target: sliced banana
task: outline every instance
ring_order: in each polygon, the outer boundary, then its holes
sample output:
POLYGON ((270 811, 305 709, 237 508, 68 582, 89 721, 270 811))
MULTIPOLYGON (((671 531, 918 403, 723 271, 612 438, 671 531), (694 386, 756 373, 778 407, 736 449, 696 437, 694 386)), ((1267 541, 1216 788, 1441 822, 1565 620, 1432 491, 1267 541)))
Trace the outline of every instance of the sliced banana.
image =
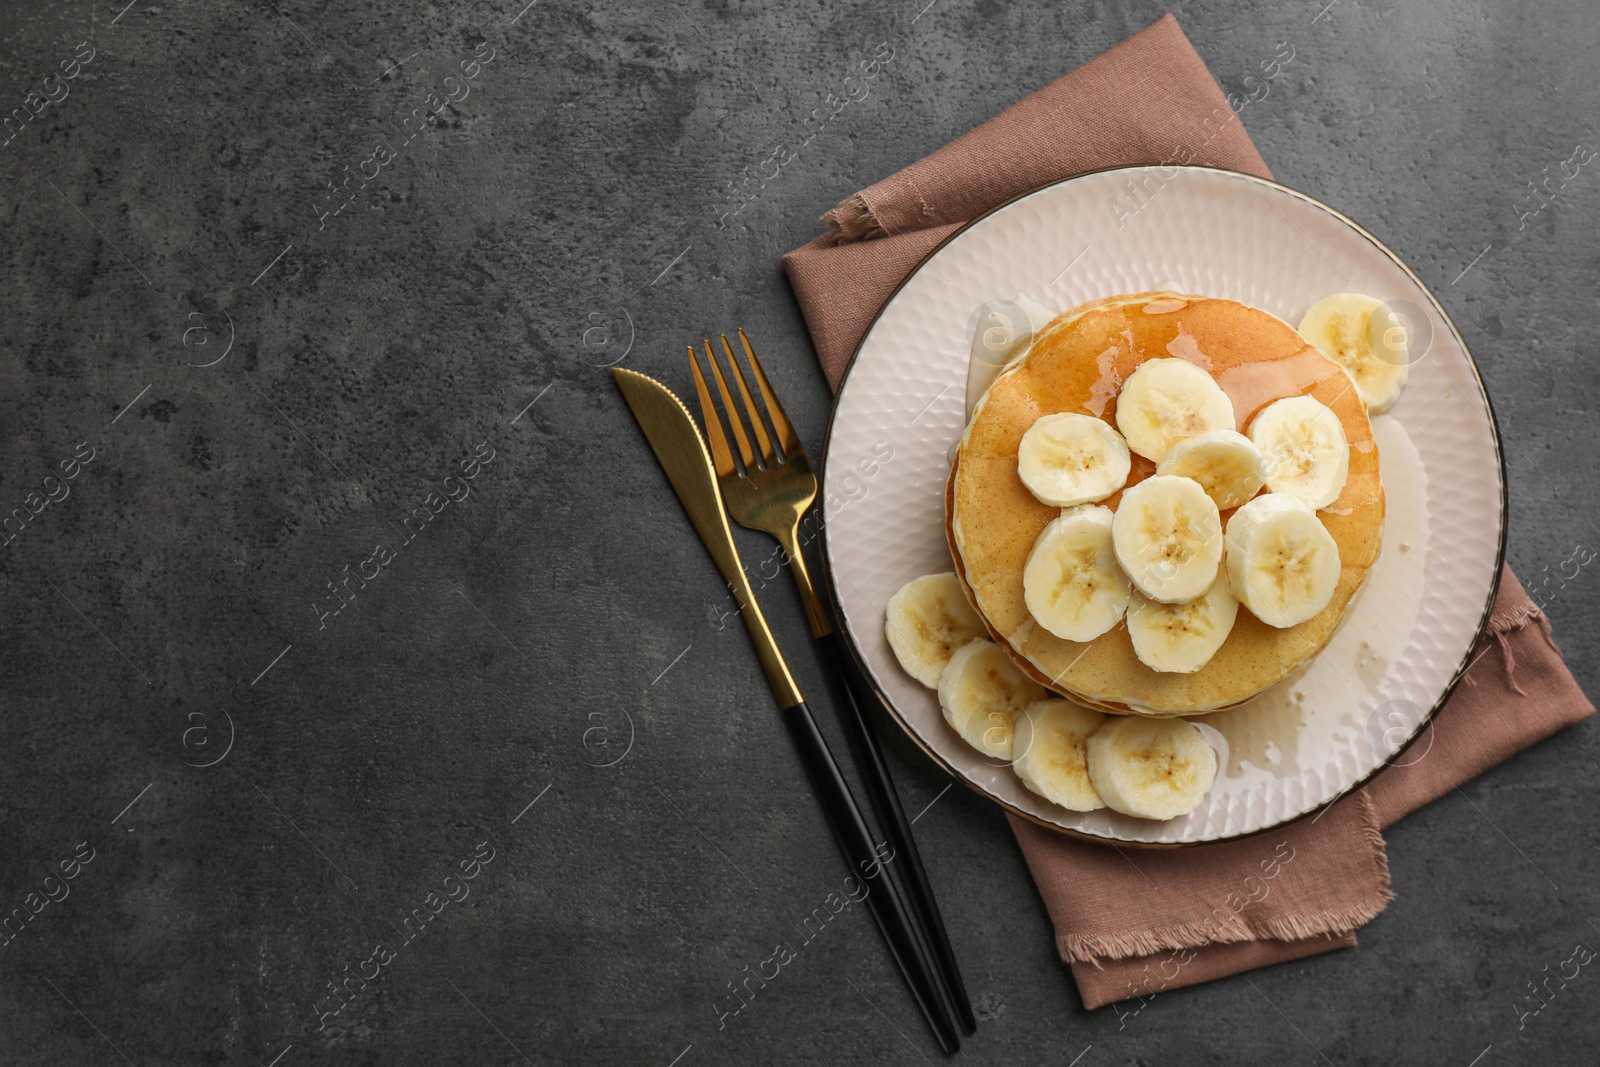
POLYGON ((1334 412, 1314 397, 1298 396, 1279 400, 1263 408, 1250 423, 1249 438, 1266 460, 1266 485, 1272 493, 1297 497, 1315 510, 1326 507, 1338 499, 1348 478, 1349 448, 1342 424, 1334 412))
POLYGON ((1321 613, 1331 601, 1342 570, 1337 544, 1311 508, 1291 495, 1271 493, 1257 497, 1237 510, 1229 520, 1226 532, 1227 574, 1233 596, 1265 624, 1281 628, 1297 625, 1321 613))
POLYGON ((1216 777, 1218 756, 1197 727, 1181 718, 1113 717, 1091 735, 1087 744, 1087 768, 1092 783, 1105 804, 1114 811, 1137 817, 1165 820, 1186 814, 1198 806, 1216 777))
POLYGON ((1136 589, 1148 599, 1169 603, 1183 603, 1205 594, 1216 578, 1222 557, 1223 535, 1218 508, 1198 482, 1184 477, 1155 475, 1123 491, 1111 528, 1115 556, 1136 589))
POLYGON ((1016 718, 1026 707, 1045 696, 1045 689, 1025 676, 997 644, 986 640, 974 640, 957 651, 945 667, 938 684, 939 701, 946 720, 961 738, 981 752, 1001 760, 1011 761, 1016 718))
POLYGON ((1186 477, 1198 482, 1219 509, 1235 508, 1257 494, 1265 482, 1266 468, 1262 454, 1247 437, 1231 429, 1209 431, 1180 441, 1170 449, 1157 467, 1156 474, 1186 477))
POLYGON ((1018 476, 1037 499, 1050 506, 1067 507, 1104 500, 1124 486, 1132 466, 1128 444, 1105 420, 1070 412, 1041 416, 1024 434, 1018 448, 1018 476))
POLYGON ((1236 428, 1232 402, 1210 374, 1193 364, 1179 358, 1156 358, 1142 363, 1124 382, 1116 401, 1116 425, 1133 451, 1159 464, 1174 443, 1211 430, 1236 428))
POLYGON ((1226 573, 1220 570, 1210 589, 1197 599, 1181 604, 1165 604, 1134 594, 1128 607, 1127 624, 1135 654, 1141 662, 1155 671, 1167 673, 1193 673, 1206 665, 1226 641, 1237 618, 1238 602, 1231 593, 1226 573))
POLYGON ((1338 293, 1324 298, 1309 308, 1298 329, 1306 341, 1343 366, 1354 382, 1370 413, 1377 414, 1387 411, 1398 399, 1408 379, 1410 358, 1405 324, 1387 305, 1370 296, 1352 293, 1338 293))
POLYGON ((899 662, 908 674, 925 686, 937 689, 942 672, 957 649, 987 634, 983 623, 968 601, 959 578, 953 573, 940 573, 917 578, 900 589, 889 601, 886 610, 886 637, 899 662))
POLYGON ((1038 535, 1023 570, 1024 602, 1036 621, 1054 636, 1070 641, 1087 642, 1111 630, 1123 616, 1129 601, 1129 580, 1118 563, 1113 545, 1113 513, 1104 506, 1084 505, 1065 511, 1038 535))
POLYGON ((1105 807, 1088 776, 1086 751, 1087 739, 1106 720, 1103 714, 1064 699, 1047 699, 1031 704, 1017 720, 1013 747, 1016 754, 1013 767, 1019 778, 1029 790, 1068 810, 1085 812, 1105 807))

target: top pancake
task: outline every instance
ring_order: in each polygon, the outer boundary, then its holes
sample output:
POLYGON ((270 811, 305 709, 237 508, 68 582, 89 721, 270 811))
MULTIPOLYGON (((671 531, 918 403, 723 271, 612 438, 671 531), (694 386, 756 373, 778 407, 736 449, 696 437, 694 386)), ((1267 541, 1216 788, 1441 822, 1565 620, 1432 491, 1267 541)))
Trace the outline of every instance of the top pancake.
MULTIPOLYGON (((957 569, 990 631, 1027 673, 1050 688, 1114 712, 1175 715, 1215 710, 1243 702, 1287 676, 1326 645, 1379 552, 1384 505, 1377 452, 1365 406, 1347 374, 1277 317, 1234 301, 1169 293, 1145 293, 1097 300, 1056 318, 1034 341, 1028 352, 1006 368, 981 398, 960 444, 947 489, 947 530, 957 569), (1338 546, 1342 572, 1333 599, 1321 614, 1286 630, 1267 626, 1241 606, 1233 632, 1209 663, 1193 674, 1156 673, 1138 660, 1125 624, 1087 643, 1063 641, 1036 624, 1024 604, 1022 570, 1037 536, 1063 509, 1039 503, 1019 479, 1016 456, 1022 435, 1042 415, 1066 412, 1092 415, 1115 425, 1116 396, 1127 377, 1146 359, 1180 357, 1209 372, 1231 399, 1241 433, 1258 410, 1277 399, 1309 394, 1328 406, 1341 422, 1350 448, 1349 476, 1340 498, 1317 514, 1338 546)), ((1155 464, 1135 454, 1128 486, 1154 473, 1155 464)), ((1101 503, 1116 510, 1121 492, 1101 503)))

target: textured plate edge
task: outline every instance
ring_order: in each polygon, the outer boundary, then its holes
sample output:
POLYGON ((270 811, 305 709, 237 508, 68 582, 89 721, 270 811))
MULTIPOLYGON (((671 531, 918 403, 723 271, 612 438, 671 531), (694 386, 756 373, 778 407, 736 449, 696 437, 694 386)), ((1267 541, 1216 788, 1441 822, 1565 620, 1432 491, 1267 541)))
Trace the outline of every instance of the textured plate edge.
MULTIPOLYGON (((1176 166, 1134 164, 1095 169, 1043 184, 1012 197, 961 225, 926 253, 888 295, 846 363, 830 412, 818 467, 825 482, 840 398, 870 336, 903 289, 946 247, 985 219, 1034 194, 1096 175, 1125 171, 1200 172, 1218 174, 1281 192, 1324 211, 1352 229, 1386 257, 1424 293, 1465 354, 1486 413, 1497 463, 1499 502, 1495 560, 1484 605, 1473 636, 1446 685, 1408 738, 1367 774, 1322 805, 1247 832, 1182 842, 1147 842, 1085 832, 1051 823, 989 792, 950 765, 922 739, 876 682, 849 626, 840 618, 839 632, 856 669, 894 721, 912 742, 951 778, 1004 811, 1057 834, 1089 842, 1158 850, 1187 848, 1246 839, 1279 830, 1316 815, 1362 787, 1404 754, 1431 726, 1436 715, 1458 687, 1486 633, 1503 574, 1509 518, 1506 463, 1497 416, 1474 355, 1432 288, 1389 246, 1350 217, 1310 195, 1276 181, 1225 168, 1194 165, 1176 166)), ((830 597, 835 605, 843 603, 835 574, 827 522, 820 524, 820 557, 830 597)))

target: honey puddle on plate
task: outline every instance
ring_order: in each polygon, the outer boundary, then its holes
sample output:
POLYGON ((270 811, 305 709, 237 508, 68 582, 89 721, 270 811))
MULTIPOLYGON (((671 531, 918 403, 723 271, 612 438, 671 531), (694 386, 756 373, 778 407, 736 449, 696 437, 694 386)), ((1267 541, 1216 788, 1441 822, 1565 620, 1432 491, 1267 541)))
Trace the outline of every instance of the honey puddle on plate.
MULTIPOLYGON (((1324 769, 1364 734, 1372 734, 1368 719, 1394 695, 1395 651, 1408 648, 1418 618, 1429 546, 1428 482, 1419 453, 1398 419, 1380 415, 1371 420, 1387 502, 1380 555, 1340 626, 1326 648, 1311 663, 1246 704, 1194 720, 1206 727, 1221 756, 1218 775, 1230 780, 1230 792, 1242 794, 1258 782, 1296 777, 1303 771, 1324 769)), ((1379 718, 1377 736, 1394 725, 1379 718)))

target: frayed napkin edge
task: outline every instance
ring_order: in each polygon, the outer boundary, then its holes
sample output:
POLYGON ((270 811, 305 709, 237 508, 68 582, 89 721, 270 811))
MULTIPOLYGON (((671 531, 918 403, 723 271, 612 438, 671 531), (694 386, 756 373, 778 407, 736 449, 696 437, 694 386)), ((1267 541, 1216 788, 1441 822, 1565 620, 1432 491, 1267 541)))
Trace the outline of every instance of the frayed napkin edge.
POLYGON ((820 219, 826 226, 821 243, 826 246, 834 246, 882 238, 890 235, 864 196, 864 190, 852 194, 839 204, 822 215, 820 219))
POLYGON ((1187 923, 1113 935, 1068 935, 1057 939, 1058 952, 1066 963, 1087 963, 1100 969, 1102 960, 1122 960, 1204 948, 1211 945, 1273 940, 1289 942, 1352 934, 1374 919, 1396 898, 1387 885, 1361 901, 1342 908, 1321 910, 1308 915, 1277 916, 1246 923, 1187 923))
POLYGON ((1057 951, 1065 963, 1086 963, 1101 969, 1101 960, 1120 960, 1202 948, 1209 945, 1261 941, 1298 941, 1352 934, 1373 920, 1394 900, 1385 844, 1374 805, 1363 790, 1352 799, 1361 808, 1359 833, 1374 863, 1377 889, 1355 902, 1338 907, 1318 909, 1309 913, 1263 917, 1246 922, 1236 914, 1229 923, 1207 920, 1170 924, 1116 934, 1057 934, 1057 951))

